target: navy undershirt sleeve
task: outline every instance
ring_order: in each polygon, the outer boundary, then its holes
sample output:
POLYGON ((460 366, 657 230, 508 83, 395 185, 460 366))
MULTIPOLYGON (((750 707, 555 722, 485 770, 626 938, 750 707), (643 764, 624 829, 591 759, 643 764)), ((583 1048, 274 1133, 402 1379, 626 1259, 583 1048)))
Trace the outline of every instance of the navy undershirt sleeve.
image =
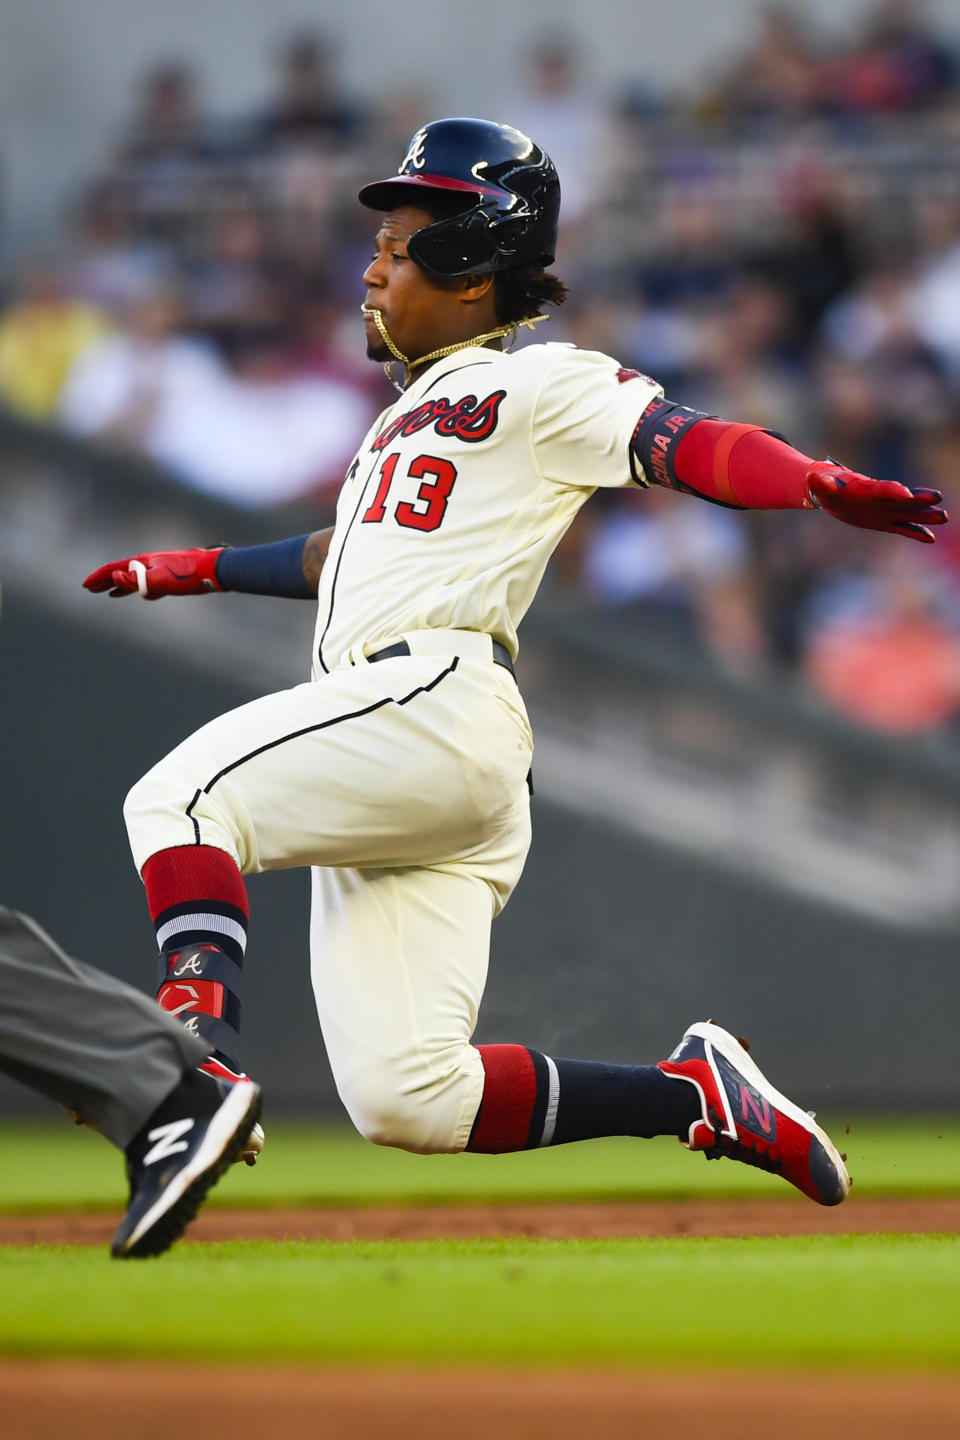
POLYGON ((310 588, 303 572, 302 557, 308 533, 289 539, 255 546, 225 549, 218 558, 216 566, 216 577, 223 590, 289 598, 316 599, 315 594, 310 588))

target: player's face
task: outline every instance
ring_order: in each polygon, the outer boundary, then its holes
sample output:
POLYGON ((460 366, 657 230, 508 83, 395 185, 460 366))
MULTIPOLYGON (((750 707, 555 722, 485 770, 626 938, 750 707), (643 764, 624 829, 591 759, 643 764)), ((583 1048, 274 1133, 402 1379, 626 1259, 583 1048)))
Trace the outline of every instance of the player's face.
MULTIPOLYGON (((367 290, 364 305, 380 311, 391 338, 405 356, 414 359, 462 338, 463 306, 459 298, 463 282, 434 280, 423 271, 407 255, 406 240, 415 231, 431 223, 432 217, 427 211, 414 206, 403 206, 386 214, 375 238, 375 253, 362 278, 367 290)), ((381 362, 393 358, 371 317, 364 318, 368 357, 381 362)))

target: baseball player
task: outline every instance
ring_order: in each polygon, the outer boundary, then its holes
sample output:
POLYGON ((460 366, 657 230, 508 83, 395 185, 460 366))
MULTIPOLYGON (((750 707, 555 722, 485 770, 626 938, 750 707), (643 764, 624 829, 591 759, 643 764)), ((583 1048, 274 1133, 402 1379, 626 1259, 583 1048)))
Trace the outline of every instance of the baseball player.
POLYGON ((137 1258, 162 1253, 180 1236, 210 1189, 247 1144, 259 1111, 260 1088, 246 1078, 230 1083, 199 1071, 210 1047, 160 1011, 148 998, 99 970, 70 959, 32 919, 0 905, 0 1070, 61 1104, 125 1151, 130 1194, 128 1209, 114 1238, 111 1253, 117 1258, 137 1258))
POLYGON ((519 880, 530 840, 531 731, 514 672, 518 628, 553 550, 585 500, 599 487, 663 485, 731 508, 818 508, 841 521, 929 542, 946 518, 938 492, 871 480, 830 461, 815 461, 755 425, 726 423, 667 400, 657 384, 607 356, 560 344, 534 343, 511 354, 502 343, 519 324, 535 325, 566 290, 552 273, 560 198, 557 171, 537 144, 511 127, 474 119, 444 119, 418 130, 395 176, 363 187, 359 200, 381 217, 363 287, 368 356, 385 363, 401 394, 372 424, 345 476, 333 528, 263 546, 141 554, 109 562, 86 579, 87 589, 148 598, 232 590, 315 601, 318 610, 310 681, 222 715, 182 742, 131 789, 124 815, 161 950, 159 1001, 211 1045, 226 1074, 236 1073, 241 983, 249 913, 244 875, 307 864, 313 870, 312 978, 322 1030, 341 1098, 357 1128, 372 1141, 418 1152, 504 1152, 614 1134, 679 1136, 689 1148, 773 1170, 820 1204, 840 1203, 850 1184, 841 1156, 811 1117, 774 1089, 734 1037, 711 1021, 692 1024, 669 1059, 654 1065, 615 1065, 547 1056, 525 1044, 471 1045, 487 969, 490 926, 519 880))

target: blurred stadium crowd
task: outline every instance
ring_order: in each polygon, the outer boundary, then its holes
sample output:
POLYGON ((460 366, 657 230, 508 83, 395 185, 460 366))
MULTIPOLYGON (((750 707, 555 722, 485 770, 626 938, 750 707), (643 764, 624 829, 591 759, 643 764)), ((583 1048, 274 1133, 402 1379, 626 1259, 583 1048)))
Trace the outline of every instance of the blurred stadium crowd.
MULTIPOLYGON (((659 379, 670 398, 719 415, 769 426, 812 455, 830 455, 870 475, 941 487, 960 521, 960 50, 909 0, 879 0, 842 49, 789 9, 767 10, 747 51, 695 95, 669 96, 639 87, 613 97, 591 82, 572 43, 556 36, 529 53, 526 89, 502 118, 535 136, 556 159, 564 192, 563 234, 556 268, 574 292, 549 325, 550 337, 604 350, 659 379)), ((363 356, 359 308, 372 219, 354 200, 359 182, 394 170, 414 129, 444 109, 419 85, 376 108, 341 89, 336 52, 324 36, 304 31, 281 45, 274 88, 259 114, 214 124, 205 117, 203 83, 187 61, 165 60, 141 78, 131 119, 42 255, 28 254, 5 275, 0 327, 0 394, 11 412, 151 457, 186 484, 256 508, 310 498, 323 522, 360 433, 394 393, 363 356)), ((657 491, 597 495, 558 553, 544 602, 560 610, 609 607, 622 629, 663 635, 737 674, 799 674, 825 701, 858 721, 894 733, 960 735, 960 528, 927 548, 795 515, 743 516, 657 491)))

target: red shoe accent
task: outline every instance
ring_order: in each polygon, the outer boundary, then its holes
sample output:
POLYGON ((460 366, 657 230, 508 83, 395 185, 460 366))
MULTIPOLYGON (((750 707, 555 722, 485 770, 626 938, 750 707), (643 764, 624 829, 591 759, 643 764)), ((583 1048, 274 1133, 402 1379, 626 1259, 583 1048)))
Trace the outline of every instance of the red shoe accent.
POLYGON ((229 1082, 234 1082, 239 1079, 249 1078, 245 1072, 233 1069, 212 1055, 210 1056, 196 1068, 211 1075, 215 1078, 229 1082))
MULTIPOLYGON (((265 1139, 264 1131, 260 1123, 255 1123, 244 1145, 236 1157, 237 1164, 241 1161, 250 1166, 255 1165, 264 1147, 265 1139)), ((245 1072, 235 1070, 211 1055, 196 1068, 220 1080, 233 1083, 239 1080, 249 1080, 245 1072)))

